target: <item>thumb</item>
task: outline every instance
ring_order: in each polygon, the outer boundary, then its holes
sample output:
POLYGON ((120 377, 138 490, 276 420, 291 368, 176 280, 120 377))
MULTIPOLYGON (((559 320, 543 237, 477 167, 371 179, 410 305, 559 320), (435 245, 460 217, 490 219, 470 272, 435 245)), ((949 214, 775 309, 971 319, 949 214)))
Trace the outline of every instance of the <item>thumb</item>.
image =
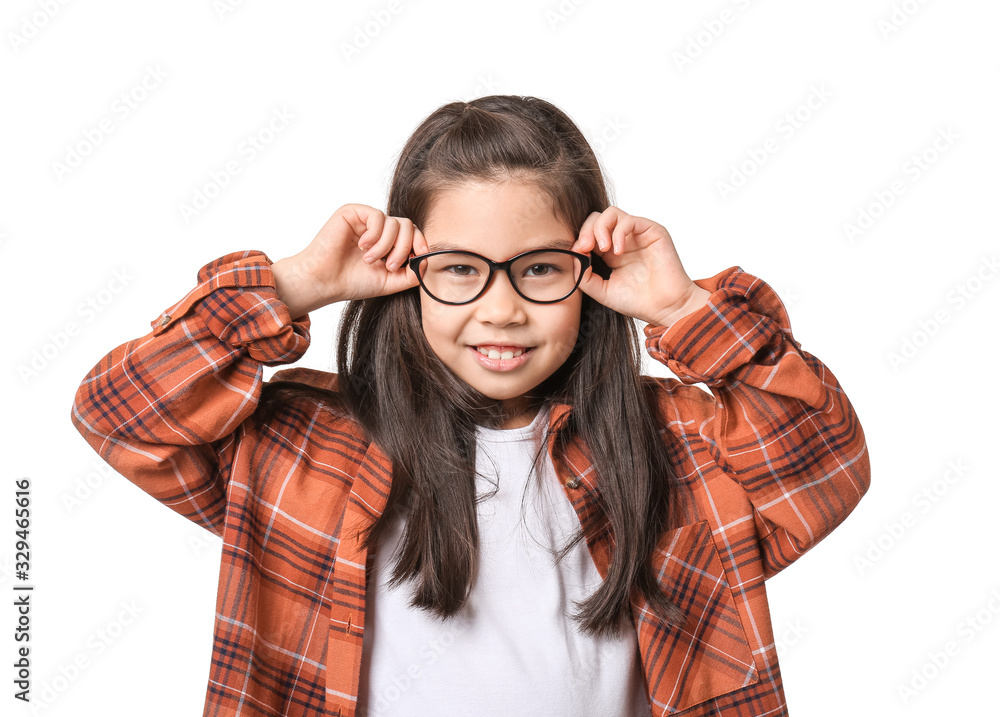
POLYGON ((404 263, 402 266, 391 272, 387 272, 387 277, 385 283, 385 290, 387 294, 400 292, 420 285, 416 275, 408 268, 408 264, 404 263))
POLYGON ((603 298, 606 292, 606 280, 593 271, 593 266, 587 268, 579 285, 580 290, 594 299, 603 304, 603 298))

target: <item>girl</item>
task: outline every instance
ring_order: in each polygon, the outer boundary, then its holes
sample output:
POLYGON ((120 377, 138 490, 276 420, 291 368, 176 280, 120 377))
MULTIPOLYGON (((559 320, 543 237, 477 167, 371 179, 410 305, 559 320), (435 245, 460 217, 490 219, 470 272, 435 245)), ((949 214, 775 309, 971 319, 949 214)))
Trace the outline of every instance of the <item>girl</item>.
POLYGON ((358 203, 342 206, 301 253, 273 262, 259 250, 229 254, 202 267, 196 287, 152 322, 152 333, 114 349, 93 368, 77 392, 72 421, 111 466, 169 507, 223 537, 224 545, 205 715, 787 715, 764 583, 824 537, 850 513, 869 486, 869 462, 862 427, 834 374, 793 339, 785 308, 768 284, 734 266, 702 281, 688 278, 665 227, 610 206, 597 159, 576 125, 554 105, 532 97, 494 96, 444 105, 425 120, 406 143, 395 170, 386 213, 358 203), (346 299, 338 346, 339 375, 303 368, 280 370, 265 385, 262 368, 298 361, 309 345, 309 312, 346 299), (645 322, 645 349, 681 380, 640 376, 640 345, 634 318, 645 322))

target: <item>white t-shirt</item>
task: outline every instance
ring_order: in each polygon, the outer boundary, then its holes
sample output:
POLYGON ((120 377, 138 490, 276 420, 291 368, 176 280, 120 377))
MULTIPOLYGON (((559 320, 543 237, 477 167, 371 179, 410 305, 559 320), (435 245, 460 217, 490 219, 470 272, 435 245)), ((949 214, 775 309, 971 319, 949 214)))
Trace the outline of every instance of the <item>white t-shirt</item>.
POLYGON ((575 602, 590 596, 601 580, 583 540, 557 565, 554 554, 579 527, 578 518, 560 486, 547 451, 542 449, 540 480, 536 480, 532 464, 549 412, 543 408, 528 427, 501 430, 477 428, 477 490, 485 498, 478 503, 480 539, 480 571, 467 604, 459 614, 445 622, 410 606, 411 582, 391 590, 386 586, 403 528, 403 519, 398 519, 378 547, 369 591, 358 712, 369 717, 453 717, 512 715, 650 717, 635 632, 631 627, 612 639, 597 639, 582 632, 571 616, 575 602))

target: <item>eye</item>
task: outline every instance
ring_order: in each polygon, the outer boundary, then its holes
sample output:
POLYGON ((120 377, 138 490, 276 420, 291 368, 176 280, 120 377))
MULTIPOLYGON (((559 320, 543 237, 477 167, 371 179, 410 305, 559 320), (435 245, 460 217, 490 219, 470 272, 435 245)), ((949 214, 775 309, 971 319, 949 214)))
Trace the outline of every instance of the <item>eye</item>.
POLYGON ((441 271, 444 273, 456 276, 463 276, 463 277, 476 275, 477 271, 475 267, 467 265, 454 264, 456 265, 449 265, 442 267, 441 271))
POLYGON ((561 268, 557 265, 546 263, 538 263, 532 265, 526 269, 523 276, 530 277, 540 277, 553 275, 561 272, 561 268))

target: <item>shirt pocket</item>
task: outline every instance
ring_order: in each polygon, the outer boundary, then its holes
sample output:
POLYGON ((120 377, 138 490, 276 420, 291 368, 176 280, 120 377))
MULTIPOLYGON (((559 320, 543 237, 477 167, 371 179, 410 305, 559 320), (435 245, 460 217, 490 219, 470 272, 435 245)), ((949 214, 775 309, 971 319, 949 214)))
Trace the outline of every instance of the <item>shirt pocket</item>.
POLYGON ((636 616, 640 652, 655 713, 673 714, 760 681, 749 642, 708 523, 703 520, 670 531, 661 538, 653 558, 653 566, 664 594, 686 614, 686 623, 680 627, 660 621, 650 610, 645 600, 641 600, 636 616))

